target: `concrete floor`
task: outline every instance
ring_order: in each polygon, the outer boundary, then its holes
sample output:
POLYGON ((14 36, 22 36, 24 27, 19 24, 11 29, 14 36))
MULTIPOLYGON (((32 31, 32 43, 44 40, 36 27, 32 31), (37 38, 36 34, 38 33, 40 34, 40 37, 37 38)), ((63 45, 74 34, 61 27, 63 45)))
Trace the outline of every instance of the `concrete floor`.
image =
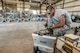
POLYGON ((0 24, 0 53, 33 53, 33 44, 32 35, 31 37, 32 32, 36 31, 37 29, 35 28, 38 28, 39 29, 36 24, 36 23, 31 22, 30 24, 30 22, 26 23, 28 22, 24 22, 22 23, 6 23, 0 24))
MULTIPOLYGON (((37 31, 37 28, 39 30, 44 29, 44 28, 43 24, 39 22, 40 23, 34 22, 35 23, 31 22, 24 22, 20 23, 6 23, 0 24, 0 53, 33 53, 33 44, 32 35, 31 37, 32 32, 37 31)), ((73 32, 72 31, 72 33, 73 33, 73 32)))

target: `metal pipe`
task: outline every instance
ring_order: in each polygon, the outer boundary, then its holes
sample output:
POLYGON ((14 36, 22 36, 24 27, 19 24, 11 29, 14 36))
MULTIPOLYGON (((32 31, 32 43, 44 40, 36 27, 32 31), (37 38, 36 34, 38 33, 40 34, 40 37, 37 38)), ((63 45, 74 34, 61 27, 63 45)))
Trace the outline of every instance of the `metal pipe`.
POLYGON ((4 9, 4 4, 3 0, 1 0, 2 6, 3 11, 4 9))
POLYGON ((63 0, 63 5, 62 9, 64 9, 65 0, 63 0))
POLYGON ((40 15, 42 13, 41 10, 41 8, 43 4, 46 0, 43 0, 40 4, 40 15))
POLYGON ((7 7, 6 0, 5 1, 5 10, 7 10, 7 7))
POLYGON ((23 10, 25 10, 25 0, 23 0, 23 10))
POLYGON ((40 4, 40 15, 41 13, 42 2, 40 4))

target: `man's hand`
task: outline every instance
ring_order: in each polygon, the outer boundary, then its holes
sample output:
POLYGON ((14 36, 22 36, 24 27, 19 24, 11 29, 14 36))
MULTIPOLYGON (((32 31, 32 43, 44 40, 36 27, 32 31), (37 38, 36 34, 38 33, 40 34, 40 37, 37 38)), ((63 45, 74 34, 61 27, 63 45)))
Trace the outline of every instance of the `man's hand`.
POLYGON ((52 29, 53 29, 53 25, 52 27, 49 28, 52 29))
POLYGON ((50 27, 48 28, 54 29, 55 24, 54 26, 54 24, 50 27))

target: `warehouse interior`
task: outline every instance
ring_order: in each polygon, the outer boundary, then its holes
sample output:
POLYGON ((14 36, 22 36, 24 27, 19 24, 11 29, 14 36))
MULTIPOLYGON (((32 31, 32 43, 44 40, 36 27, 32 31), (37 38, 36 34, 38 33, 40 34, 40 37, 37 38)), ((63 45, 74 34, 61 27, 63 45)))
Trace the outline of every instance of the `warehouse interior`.
POLYGON ((80 53, 80 0, 0 0, 0 53, 80 53), (49 36, 44 36, 44 34, 42 33, 44 29, 45 29, 45 26, 44 25, 48 17, 47 18, 46 7, 48 6, 50 5, 54 7, 56 8, 54 9, 65 9, 69 14, 71 16, 72 24, 70 28, 70 30, 68 30, 64 36, 58 37, 57 36, 55 40, 54 37, 51 36, 47 37, 49 36), (42 32, 40 32, 41 30, 42 32), (36 51, 38 52, 35 52, 36 51))

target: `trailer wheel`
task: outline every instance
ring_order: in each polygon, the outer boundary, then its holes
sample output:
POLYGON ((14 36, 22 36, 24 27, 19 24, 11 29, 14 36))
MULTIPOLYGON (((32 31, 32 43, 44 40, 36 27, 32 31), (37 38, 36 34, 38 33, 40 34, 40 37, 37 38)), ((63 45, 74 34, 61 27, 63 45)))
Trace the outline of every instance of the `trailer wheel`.
POLYGON ((7 23, 8 23, 12 20, 10 18, 6 18, 5 21, 7 23))
POLYGON ((19 18, 15 18, 14 21, 15 22, 19 22, 19 18))
POLYGON ((34 46, 34 53, 38 53, 39 50, 37 46, 34 46))
POLYGON ((39 53, 41 53, 43 52, 39 50, 39 53))
POLYGON ((25 18, 20 18, 21 23, 22 22, 25 22, 25 18))
POLYGON ((0 23, 3 23, 4 22, 4 18, 0 17, 0 23))

